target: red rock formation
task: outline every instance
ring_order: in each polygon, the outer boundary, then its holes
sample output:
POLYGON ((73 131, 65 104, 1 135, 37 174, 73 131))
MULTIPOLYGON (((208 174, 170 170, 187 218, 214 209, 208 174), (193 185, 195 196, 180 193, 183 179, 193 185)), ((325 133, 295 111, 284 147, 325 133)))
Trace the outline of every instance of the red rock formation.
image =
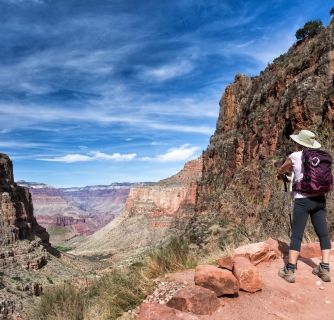
POLYGON ((233 260, 229 257, 225 257, 227 258, 223 258, 216 260, 216 262, 221 268, 226 269, 232 271, 233 267, 233 260))
POLYGON ((131 189, 123 211, 119 217, 93 235, 73 252, 80 254, 92 254, 103 251, 104 253, 141 247, 157 244, 172 232, 172 228, 184 229, 190 219, 194 214, 196 196, 197 180, 201 177, 202 159, 199 159, 188 162, 180 172, 170 178, 159 181, 159 182, 137 187, 131 189))
POLYGON ((196 267, 195 272, 194 280, 196 285, 201 286, 215 292, 218 297, 224 295, 233 295, 239 291, 239 285, 237 280, 230 270, 223 269, 219 268, 209 265, 201 265, 196 267))
MULTIPOLYGON (((203 152, 203 175, 198 187, 198 195, 196 206, 196 213, 219 212, 223 214, 227 204, 221 196, 224 190, 245 186, 245 190, 251 195, 262 196, 265 205, 269 204, 272 197, 272 188, 264 176, 264 168, 266 164, 280 166, 274 156, 283 160, 293 150, 294 146, 289 139, 289 135, 296 131, 307 128, 318 133, 320 138, 322 128, 325 124, 330 130, 334 128, 334 92, 333 88, 334 70, 334 52, 333 48, 334 20, 318 35, 314 37, 309 37, 303 41, 294 45, 287 53, 274 60, 259 76, 251 78, 237 73, 233 84, 228 85, 220 101, 220 111, 215 134, 211 137, 208 149, 203 152)), ((322 141, 325 147, 331 143, 332 135, 329 133, 329 141, 322 141)))
POLYGON ((178 226, 183 227, 193 215, 193 211, 196 198, 197 180, 201 177, 202 163, 201 158, 186 163, 183 169, 177 174, 172 177, 150 185, 132 188, 126 202, 124 210, 121 215, 123 218, 145 213, 150 219, 150 228, 167 228, 173 226, 178 226))
POLYGON ((1 246, 0 253, 0 266, 4 267, 15 265, 20 265, 24 268, 29 269, 37 269, 46 263, 46 253, 45 248, 50 247, 49 236, 45 229, 38 224, 33 214, 33 206, 30 193, 27 188, 19 186, 14 182, 13 175, 13 166, 11 161, 8 156, 4 154, 0 154, 0 242, 1 246))
POLYGON ((201 315, 210 315, 218 309, 219 305, 219 301, 215 293, 212 291, 199 286, 191 286, 182 289, 167 302, 167 306, 185 312, 190 312, 194 314, 201 315))
POLYGON ((267 262, 272 261, 276 258, 276 254, 272 247, 267 243, 261 242, 257 243, 253 243, 245 246, 242 246, 233 251, 232 258, 233 261, 235 257, 243 257, 248 259, 253 265, 257 265, 261 262, 267 262))
POLYGON ((242 257, 236 257, 233 259, 234 263, 233 273, 238 281, 240 289, 244 291, 254 293, 254 292, 262 290, 262 278, 259 272, 255 266, 246 258, 242 257))

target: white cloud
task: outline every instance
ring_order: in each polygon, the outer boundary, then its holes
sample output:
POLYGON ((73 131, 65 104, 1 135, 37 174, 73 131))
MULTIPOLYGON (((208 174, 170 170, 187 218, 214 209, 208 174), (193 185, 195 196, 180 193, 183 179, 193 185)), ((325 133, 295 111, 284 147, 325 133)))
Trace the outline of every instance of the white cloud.
POLYGON ((81 162, 91 161, 104 160, 124 161, 128 161, 132 160, 136 157, 136 153, 130 154, 125 154, 115 153, 111 155, 106 154, 98 151, 93 151, 95 152, 90 152, 89 155, 71 154, 69 154, 65 156, 53 158, 40 158, 36 160, 55 162, 62 162, 66 163, 81 162))
POLYGON ((36 160, 38 160, 56 162, 62 162, 69 163, 87 161, 91 161, 92 159, 91 157, 78 154, 70 154, 62 157, 50 158, 40 158, 36 160))
POLYGON ((99 160, 107 160, 124 161, 128 161, 133 160, 136 156, 138 154, 134 153, 130 154, 125 154, 115 153, 111 155, 110 155, 96 151, 97 152, 92 152, 88 153, 93 155, 93 157, 91 158, 99 160))
POLYGON ((191 148, 189 144, 185 144, 178 148, 173 148, 169 149, 167 153, 159 155, 155 157, 144 157, 139 160, 145 161, 162 162, 170 162, 183 161, 188 159, 194 155, 196 151, 197 151, 201 148, 196 146, 192 147, 191 148))
POLYGON ((154 69, 145 70, 142 72, 141 77, 150 80, 153 78, 157 80, 162 81, 170 79, 181 76, 188 73, 192 71, 194 67, 193 66, 189 61, 180 61, 182 62, 172 64, 168 64, 154 69))

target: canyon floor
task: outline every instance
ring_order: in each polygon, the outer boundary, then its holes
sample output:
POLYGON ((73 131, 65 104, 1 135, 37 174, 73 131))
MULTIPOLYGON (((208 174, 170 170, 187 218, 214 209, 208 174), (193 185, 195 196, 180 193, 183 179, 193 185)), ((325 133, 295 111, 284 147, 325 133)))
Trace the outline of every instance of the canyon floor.
MULTIPOLYGON (((312 274, 312 268, 319 264, 320 260, 316 258, 312 259, 300 259, 298 262, 298 269, 296 272, 296 282, 291 284, 278 276, 277 272, 286 262, 282 259, 277 259, 272 262, 263 262, 257 266, 263 281, 263 287, 262 291, 252 294, 239 291, 239 297, 235 298, 225 297, 219 298, 220 306, 218 310, 210 316, 195 316, 200 320, 219 320, 223 319, 244 320, 257 319, 255 320, 280 319, 284 320, 327 319, 332 319, 334 310, 334 282, 325 283, 319 278, 312 274)), ((162 281, 181 283, 185 283, 188 285, 194 285, 194 276, 195 270, 186 270, 167 275, 162 281)), ((334 258, 332 255, 330 263, 334 264, 334 258)))

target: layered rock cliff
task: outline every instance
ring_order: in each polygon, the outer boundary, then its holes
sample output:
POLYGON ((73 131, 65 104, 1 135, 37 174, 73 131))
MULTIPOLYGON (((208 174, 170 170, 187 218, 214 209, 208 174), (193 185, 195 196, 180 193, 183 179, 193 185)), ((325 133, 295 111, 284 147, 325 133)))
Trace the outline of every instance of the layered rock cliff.
POLYGON ((26 269, 37 269, 46 263, 46 250, 50 245, 49 240, 49 236, 45 229, 38 224, 33 214, 33 206, 31 196, 28 189, 17 185, 14 181, 13 172, 13 166, 12 162, 7 155, 0 153, 0 245, 0 266, 4 268, 10 266, 21 266, 26 269))
POLYGON ((159 182, 134 188, 131 189, 124 208, 119 217, 97 232, 73 252, 77 254, 86 254, 107 253, 120 251, 154 245, 176 230, 184 229, 190 219, 194 215, 195 209, 195 202, 197 183, 196 181, 201 177, 202 163, 202 158, 188 162, 180 172, 170 178, 159 181, 159 182))
MULTIPOLYGON (((239 228, 243 225, 241 232, 252 240, 250 232, 246 230, 248 225, 253 224, 253 231, 259 233, 260 226, 270 221, 279 228, 287 228, 289 222, 278 219, 284 215, 284 196, 281 183, 275 181, 274 177, 278 168, 295 147, 288 135, 307 129, 314 131, 326 150, 331 151, 333 142, 334 114, 334 41, 333 37, 334 25, 333 20, 328 27, 324 29, 316 36, 310 37, 293 45, 288 52, 275 59, 259 76, 251 77, 240 74, 235 75, 234 83, 227 86, 220 101, 220 111, 215 133, 211 138, 209 147, 203 153, 203 174, 197 190, 196 212, 198 216, 207 213, 219 216, 221 228, 226 226, 226 218, 234 217, 234 223, 239 228), (279 212, 280 217, 272 217, 279 212), (253 221, 262 222, 254 225, 253 221)), ((190 229, 191 234, 195 227, 190 229)))
POLYGON ((39 224, 46 228, 50 234, 51 241, 54 245, 78 235, 90 235, 107 224, 120 214, 124 207, 131 186, 141 185, 138 183, 116 183, 106 186, 101 185, 79 188, 75 187, 58 189, 43 183, 28 182, 21 180, 16 182, 21 186, 29 188, 34 205, 34 214, 39 224))

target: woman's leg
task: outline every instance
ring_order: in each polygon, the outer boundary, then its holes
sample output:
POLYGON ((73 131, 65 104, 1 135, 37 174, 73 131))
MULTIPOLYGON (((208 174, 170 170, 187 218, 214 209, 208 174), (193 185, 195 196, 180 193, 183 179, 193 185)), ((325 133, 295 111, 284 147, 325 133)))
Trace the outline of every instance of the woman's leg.
POLYGON ((307 221, 309 214, 307 210, 308 204, 308 198, 299 198, 295 200, 293 213, 292 228, 292 233, 289 251, 289 263, 295 265, 297 261, 299 254, 304 231, 307 221))
POLYGON ((306 209, 307 205, 307 198, 299 198, 295 200, 293 214, 292 229, 292 233, 289 251, 289 263, 283 268, 279 269, 278 275, 283 278, 290 283, 295 283, 295 276, 294 272, 296 268, 296 265, 300 250, 304 231, 307 221, 308 217, 308 213, 306 209))
POLYGON ((316 233, 319 239, 322 255, 322 262, 328 264, 330 258, 331 242, 328 233, 326 218, 326 200, 324 196, 318 197, 314 199, 316 206, 316 211, 311 213, 311 221, 314 227, 316 233))

